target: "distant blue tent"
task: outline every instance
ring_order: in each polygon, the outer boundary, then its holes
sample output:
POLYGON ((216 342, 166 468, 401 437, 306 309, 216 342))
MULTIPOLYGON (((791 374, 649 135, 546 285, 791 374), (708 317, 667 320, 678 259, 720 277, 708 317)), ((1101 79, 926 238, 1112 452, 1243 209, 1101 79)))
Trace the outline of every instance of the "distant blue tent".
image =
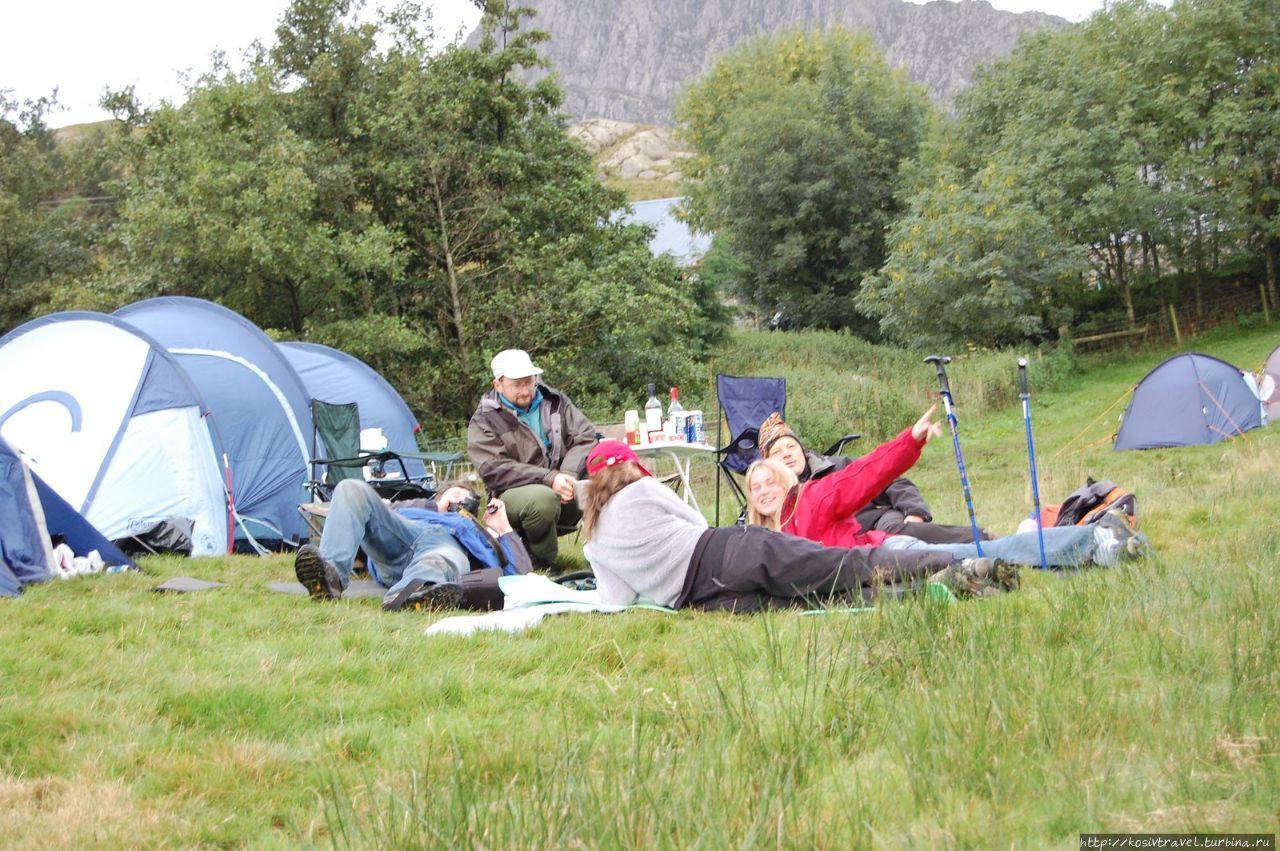
POLYGON ((212 302, 186 297, 164 297, 145 300, 117 310, 116 315, 147 333, 172 353, 204 396, 230 461, 236 522, 235 537, 238 548, 278 546, 278 542, 296 542, 307 532, 296 507, 305 500, 309 476, 311 419, 307 391, 286 358, 265 333, 241 315, 212 302))
POLYGON ((1142 449, 1212 444, 1264 425, 1263 408, 1251 376, 1226 361, 1201 353, 1183 353, 1169 358, 1150 371, 1135 388, 1115 442, 1115 450, 1142 449))
MULTIPOLYGON (((416 435, 420 428, 414 416, 397 391, 377 372, 360 360, 337 349, 313 343, 291 341, 277 344, 299 375, 311 398, 334 404, 358 403, 361 429, 379 428, 388 441, 388 448, 394 452, 410 453, 419 451, 416 435)), ((425 467, 421 459, 403 458, 410 478, 425 476, 425 467)))

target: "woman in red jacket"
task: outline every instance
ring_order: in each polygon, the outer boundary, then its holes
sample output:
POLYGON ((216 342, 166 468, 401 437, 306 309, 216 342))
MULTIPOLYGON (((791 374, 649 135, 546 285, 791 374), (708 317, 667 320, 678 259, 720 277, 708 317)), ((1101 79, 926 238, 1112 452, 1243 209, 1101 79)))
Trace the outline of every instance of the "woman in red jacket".
MULTIPOLYGON (((853 517, 862 530, 879 530, 889 535, 906 535, 931 543, 967 543, 973 540, 971 527, 935 523, 927 502, 915 484, 907 477, 899 477, 854 510, 853 517)), ((826 456, 806 449, 798 435, 774 411, 759 428, 759 449, 762 457, 779 461, 790 470, 802 483, 832 475, 852 463, 853 459, 837 456, 826 456)), ((994 537, 984 530, 982 534, 984 540, 994 537)))
MULTIPOLYGON (((935 404, 912 426, 866 455, 854 460, 842 469, 821 478, 799 483, 794 473, 780 461, 757 462, 747 471, 748 522, 799 536, 830 546, 878 546, 891 536, 879 530, 864 530, 853 515, 915 464, 928 440, 942 433, 940 424, 932 421, 935 404), (764 469, 773 473, 766 477, 764 469), (785 491, 778 493, 785 482, 785 491)), ((781 439, 788 438, 798 447, 794 434, 775 413, 761 428, 761 449, 765 452, 781 439)))
MULTIPOLYGON (((935 405, 911 428, 835 473, 800 483, 792 469, 775 459, 757 460, 747 471, 748 523, 802 537, 830 547, 874 546, 889 549, 927 549, 947 552, 960 559, 978 556, 974 543, 926 543, 915 538, 862 528, 853 513, 916 462, 926 441, 940 432, 940 426, 930 421, 935 405)), ((1151 549, 1145 535, 1135 533, 1124 519, 1108 513, 1098 523, 1087 526, 1052 527, 1043 530, 1045 554, 1049 567, 1074 567, 1093 563, 1110 566, 1120 560, 1147 555, 1151 549)), ((1013 565, 1038 565, 1040 561, 1039 538, 1033 531, 982 542, 982 555, 1013 565)), ((774 424, 792 435, 780 419, 774 424)))

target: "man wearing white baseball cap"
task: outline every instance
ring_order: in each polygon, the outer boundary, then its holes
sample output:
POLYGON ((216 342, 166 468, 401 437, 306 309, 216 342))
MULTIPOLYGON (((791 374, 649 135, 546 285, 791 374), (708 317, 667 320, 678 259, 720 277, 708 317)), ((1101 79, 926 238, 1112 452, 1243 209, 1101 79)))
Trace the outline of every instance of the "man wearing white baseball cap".
POLYGON ((501 496, 512 525, 525 541, 536 567, 549 568, 558 555, 558 533, 571 531, 582 517, 574 495, 574 481, 585 477, 586 457, 596 442, 596 427, 562 392, 540 382, 542 370, 534 365, 527 351, 509 348, 495 355, 491 363, 493 377, 492 390, 484 395, 469 422, 468 445, 470 457, 491 495, 501 496))

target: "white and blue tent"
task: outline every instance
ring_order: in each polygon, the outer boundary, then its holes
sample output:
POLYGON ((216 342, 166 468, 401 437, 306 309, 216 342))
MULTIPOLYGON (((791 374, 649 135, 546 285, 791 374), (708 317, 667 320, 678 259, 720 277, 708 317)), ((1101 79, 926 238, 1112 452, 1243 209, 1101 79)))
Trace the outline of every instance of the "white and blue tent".
MULTIPOLYGON (((414 453, 419 451, 416 436, 421 427, 401 396, 382 376, 362 361, 337 349, 315 343, 299 342, 285 342, 277 344, 302 380, 311 398, 332 404, 358 403, 361 429, 379 429, 387 439, 387 448, 398 453, 414 453)), ((405 457, 403 461, 410 479, 425 476, 425 466, 421 459, 405 457)))
POLYGON ((275 343, 258 327, 238 313, 209 301, 185 297, 163 297, 145 300, 119 309, 114 315, 141 329, 165 347, 177 360, 208 403, 230 461, 233 500, 236 513, 236 539, 238 546, 258 549, 283 542, 296 543, 307 531, 296 507, 305 499, 309 477, 311 420, 308 394, 300 378, 275 343))
POLYGON ((119 319, 96 313, 67 311, 29 321, 0 339, 0 436, 22 453, 29 467, 109 540, 121 540, 177 516, 192 521, 193 556, 228 552, 231 533, 223 455, 206 416, 208 412, 199 393, 175 358, 148 336, 119 319))

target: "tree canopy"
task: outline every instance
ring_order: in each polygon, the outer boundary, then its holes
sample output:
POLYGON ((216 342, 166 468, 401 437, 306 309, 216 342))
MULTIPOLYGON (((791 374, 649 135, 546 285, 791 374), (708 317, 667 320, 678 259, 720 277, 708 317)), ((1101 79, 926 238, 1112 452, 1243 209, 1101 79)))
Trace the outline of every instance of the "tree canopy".
POLYGON ((824 32, 790 33, 754 41, 722 57, 706 75, 693 83, 681 98, 676 115, 694 155, 686 167, 685 208, 690 222, 700 230, 716 232, 720 250, 735 256, 742 275, 725 282, 732 293, 763 307, 781 302, 802 325, 867 328, 852 301, 864 275, 881 267, 885 253, 884 235, 898 208, 899 163, 915 155, 931 113, 922 89, 889 67, 868 35, 837 29, 824 32))
POLYGON ((433 49, 428 14, 410 2, 366 21, 348 0, 295 0, 283 16, 274 47, 259 47, 242 70, 219 63, 191 87, 186 102, 146 111, 124 97, 117 103, 129 118, 118 142, 122 166, 112 188, 120 199, 108 288, 131 299, 150 295, 184 294, 216 300, 284 337, 303 336, 353 352, 389 377, 428 422, 465 420, 487 380, 487 357, 503 347, 522 346, 547 366, 549 380, 600 405, 620 405, 649 380, 674 383, 691 377, 705 346, 723 332, 723 322, 704 298, 699 306, 671 260, 650 255, 645 228, 617 221, 626 198, 601 184, 584 149, 566 135, 554 81, 524 82, 518 71, 539 66, 539 32, 520 27, 530 10, 490 3, 479 47, 433 49))
POLYGON ((859 305, 880 318, 881 328, 901 340, 924 337, 991 342, 1026 335, 1034 339, 1051 335, 1053 323, 1075 316, 1117 314, 1132 323, 1140 310, 1190 298, 1197 305, 1214 286, 1229 286, 1251 270, 1265 281, 1273 306, 1278 296, 1275 267, 1280 169, 1276 55, 1280 55, 1279 5, 1273 0, 1188 0, 1169 9, 1133 0, 1112 4, 1077 28, 1026 38, 1011 58, 990 67, 960 101, 958 118, 918 164, 922 178, 905 190, 906 216, 891 227, 891 252, 883 270, 869 277, 859 305), (990 311, 984 323, 972 321, 984 309, 990 311))
POLYGON ((103 233, 103 208, 97 205, 96 161, 87 143, 59 144, 55 133, 47 126, 47 116, 57 103, 52 97, 20 105, 0 89, 0 329, 22 322, 47 301, 51 288, 71 286, 94 272, 96 246, 103 233))
POLYGON ((649 255, 644 228, 619 222, 624 196, 600 183, 583 148, 566 136, 559 89, 540 59, 530 9, 490 0, 476 47, 435 48, 429 12, 411 1, 366 18, 358 0, 293 0, 270 45, 257 45, 237 68, 221 57, 191 85, 184 104, 144 108, 125 90, 105 99, 123 120, 113 138, 68 145, 45 126, 53 100, 18 105, 0 89, 0 319, 8 327, 44 310, 79 307, 109 310, 144 296, 178 293, 218 300, 282 337, 305 337, 357 353, 396 384, 425 422, 460 423, 485 383, 488 354, 521 345, 547 366, 549 379, 600 410, 618 410, 648 382, 689 382, 726 328, 720 299, 731 295, 769 314, 781 304, 797 323, 890 337, 910 346, 1052 341, 1063 324, 1085 329, 1264 285, 1273 307, 1280 301, 1276 255, 1280 245, 1280 0, 1182 0, 1171 7, 1119 0, 1076 27, 1027 37, 1010 57, 985 68, 950 116, 939 114, 863 34, 839 29, 761 37, 724 56, 680 97, 678 135, 689 144, 683 215, 716 242, 694 273, 649 255))

